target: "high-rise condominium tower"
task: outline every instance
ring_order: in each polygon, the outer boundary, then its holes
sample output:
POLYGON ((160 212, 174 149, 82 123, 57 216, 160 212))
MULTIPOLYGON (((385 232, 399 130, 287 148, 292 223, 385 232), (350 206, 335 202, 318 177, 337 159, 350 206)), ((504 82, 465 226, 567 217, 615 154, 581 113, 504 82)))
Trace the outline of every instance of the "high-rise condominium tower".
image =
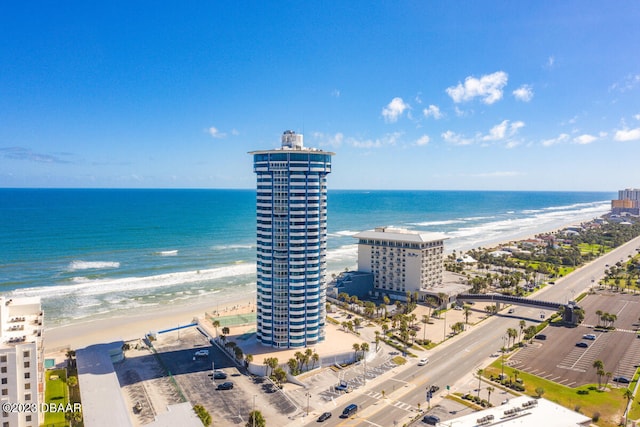
POLYGON ((254 158, 254 171, 257 176, 257 338, 262 344, 279 348, 304 347, 324 340, 326 290, 325 275, 326 271, 327 211, 326 175, 331 172, 331 157, 334 153, 303 147, 303 136, 291 131, 285 131, 281 140, 283 145, 278 149, 251 152, 254 158))

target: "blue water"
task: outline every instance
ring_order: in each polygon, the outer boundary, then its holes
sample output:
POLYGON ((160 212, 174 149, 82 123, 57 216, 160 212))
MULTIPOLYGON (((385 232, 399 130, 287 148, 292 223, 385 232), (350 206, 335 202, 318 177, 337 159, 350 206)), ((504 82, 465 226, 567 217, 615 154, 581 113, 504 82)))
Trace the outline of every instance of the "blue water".
MULTIPOLYGON (((255 191, 249 190, 0 189, 0 292, 7 296, 42 296, 48 324, 67 323, 76 319, 89 319, 134 309, 197 301, 210 297, 223 299, 239 292, 248 294, 255 291, 255 191)), ((383 225, 444 233, 448 236, 446 250, 465 249, 524 236, 595 217, 607 212, 615 193, 589 192, 480 192, 446 191, 328 191, 328 273, 355 266, 357 253, 353 233, 383 225)))

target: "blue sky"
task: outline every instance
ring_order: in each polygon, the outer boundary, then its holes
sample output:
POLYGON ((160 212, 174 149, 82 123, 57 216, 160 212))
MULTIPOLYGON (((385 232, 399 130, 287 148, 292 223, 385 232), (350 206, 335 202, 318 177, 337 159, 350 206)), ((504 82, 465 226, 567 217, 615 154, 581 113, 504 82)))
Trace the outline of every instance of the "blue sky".
POLYGON ((329 188, 360 189, 579 190, 611 191, 640 185, 640 2, 624 0, 611 4, 599 1, 455 1, 193 2, 4 2, 0 16, 0 187, 254 188, 255 182, 249 151, 279 147, 281 133, 289 128, 305 135, 305 145, 336 152, 329 188))

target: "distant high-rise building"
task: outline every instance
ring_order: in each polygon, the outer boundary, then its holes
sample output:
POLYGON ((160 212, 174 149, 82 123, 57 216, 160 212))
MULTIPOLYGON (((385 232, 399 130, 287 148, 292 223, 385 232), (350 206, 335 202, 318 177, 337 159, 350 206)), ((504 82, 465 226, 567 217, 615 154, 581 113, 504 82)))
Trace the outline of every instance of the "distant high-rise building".
POLYGON ((623 190, 619 190, 617 200, 612 200, 611 206, 612 208, 612 213, 617 214, 621 214, 626 213, 634 215, 640 215, 640 189, 632 188, 628 188, 623 190))
POLYGON ((251 152, 254 158, 254 171, 257 176, 257 338, 263 344, 278 348, 303 347, 323 341, 326 316, 326 286, 327 196, 326 177, 331 171, 331 157, 334 153, 303 147, 303 136, 292 131, 285 131, 281 139, 281 147, 277 149, 251 152))
MULTIPOLYGON (((28 405, 32 407, 40 408, 40 404, 44 402, 43 359, 43 345, 41 337, 42 332, 43 316, 39 297, 32 297, 8 299, 0 296, 0 402, 5 403, 28 405)), ((14 412, 6 411, 2 412, 0 425, 14 426, 18 427, 29 426, 37 427, 44 421, 43 415, 39 410, 35 412, 27 411, 14 412)))

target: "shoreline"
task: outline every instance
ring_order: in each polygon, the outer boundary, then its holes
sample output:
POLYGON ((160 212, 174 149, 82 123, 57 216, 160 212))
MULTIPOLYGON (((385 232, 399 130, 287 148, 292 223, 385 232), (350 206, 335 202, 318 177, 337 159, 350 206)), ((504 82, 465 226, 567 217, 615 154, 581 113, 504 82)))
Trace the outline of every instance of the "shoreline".
MULTIPOLYGON (((195 318, 204 319, 206 313, 212 313, 219 309, 221 315, 230 314, 241 314, 250 312, 251 308, 255 309, 256 301, 255 292, 251 294, 246 293, 226 295, 222 297, 214 295, 197 302, 183 302, 160 306, 144 307, 135 310, 135 314, 127 315, 120 312, 105 316, 56 326, 44 329, 44 344, 46 352, 51 352, 64 348, 76 349, 99 343, 134 340, 142 337, 149 332, 155 332, 188 324, 195 318)), ((594 217, 557 225, 553 225, 551 229, 528 230, 494 239, 489 239, 468 248, 460 248, 450 249, 448 253, 455 251, 461 253, 477 247, 494 247, 534 237, 540 234, 554 233, 566 227, 594 219, 594 217)), ((329 278, 333 272, 341 272, 342 270, 326 270, 329 278)), ((357 254, 353 264, 357 265, 357 254)))

